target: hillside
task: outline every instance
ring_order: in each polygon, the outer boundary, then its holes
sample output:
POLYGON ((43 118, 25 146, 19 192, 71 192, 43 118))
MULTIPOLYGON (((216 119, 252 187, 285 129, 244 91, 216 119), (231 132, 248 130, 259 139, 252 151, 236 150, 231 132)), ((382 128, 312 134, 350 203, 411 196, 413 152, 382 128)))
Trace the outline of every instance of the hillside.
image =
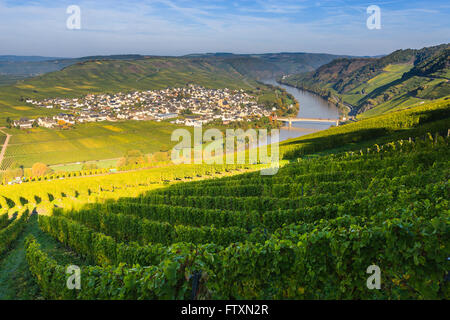
POLYGON ((0 86, 9 85, 11 85, 15 83, 20 80, 26 79, 29 76, 19 75, 4 75, 0 74, 0 86))
POLYGON ((446 97, 418 106, 398 111, 391 112, 381 115, 368 118, 331 128, 294 139, 287 140, 280 143, 280 149, 284 159, 293 159, 311 154, 350 151, 371 147, 375 144, 382 144, 395 139, 407 139, 413 136, 424 136, 429 132, 437 132, 443 135, 447 134, 449 128, 450 114, 450 98, 446 97))
POLYGON ((35 108, 24 103, 25 98, 43 99, 49 97, 79 97, 91 93, 103 93, 124 92, 138 90, 161 89, 169 87, 177 87, 184 86, 188 83, 195 83, 208 88, 220 88, 227 87, 231 89, 244 89, 251 90, 262 86, 254 81, 248 79, 230 67, 220 68, 204 60, 195 59, 161 58, 148 58, 136 60, 93 60, 77 63, 67 67, 62 70, 19 81, 13 85, 0 87, 0 124, 4 124, 7 117, 13 118, 28 117, 54 112, 35 108))
POLYGON ((315 92, 335 102, 350 105, 352 109, 350 114, 365 116, 371 116, 398 109, 428 100, 442 97, 450 94, 448 71, 448 63, 449 55, 448 44, 425 48, 418 50, 409 49, 396 51, 386 56, 378 58, 371 58, 337 59, 319 68, 313 72, 288 76, 283 78, 282 82, 315 92))
POLYGON ((268 90, 267 86, 255 83, 256 79, 270 78, 289 73, 309 71, 340 56, 327 54, 301 53, 279 53, 277 54, 246 55, 224 54, 202 54, 179 57, 156 57, 137 55, 92 56, 73 59, 48 60, 44 57, 30 57, 0 56, 0 125, 5 125, 6 118, 33 117, 37 115, 47 115, 55 112, 47 110, 38 110, 23 103, 24 98, 77 97, 90 93, 96 93, 156 89, 178 86, 183 86, 187 83, 195 83, 210 88, 222 88, 220 87, 251 89, 258 87, 268 90))
POLYGON ((19 167, 30 168, 35 163, 40 162, 50 165, 107 159, 116 159, 123 156, 128 150, 139 150, 146 154, 161 151, 169 151, 176 143, 170 140, 172 131, 180 127, 165 122, 159 123, 155 121, 129 121, 113 123, 89 123, 77 125, 76 129, 68 130, 61 130, 42 128, 34 128, 26 131, 17 129, 3 129, 12 135, 4 160, 0 166, 0 170, 19 167))
POLYGON ((290 74, 311 71, 337 58, 344 57, 338 55, 314 53, 268 53, 266 54, 222 54, 190 55, 185 57, 190 58, 202 58, 213 64, 220 66, 229 65, 240 73, 247 76, 258 79, 263 79, 272 78, 286 74, 290 74))
POLYGON ((448 270, 449 243, 448 186, 449 138, 447 134, 450 105, 448 100, 442 99, 424 106, 363 120, 290 141, 293 148, 283 155, 293 161, 283 166, 275 176, 261 176, 256 165, 183 165, 94 177, 80 177, 62 180, 56 179, 0 187, 0 299, 355 299, 447 299, 450 292, 449 282, 445 280, 448 270), (81 266, 82 290, 66 290, 66 267, 69 263, 81 266), (381 290, 368 290, 366 269, 372 264, 381 268, 381 290), (7 219, 17 213, 16 219, 7 219))
MULTIPOLYGON (((329 54, 303 53, 282 53, 260 54, 233 54, 215 53, 213 54, 194 54, 178 57, 180 59, 194 59, 202 58, 207 59, 208 63, 218 66, 229 65, 245 75, 257 78, 273 77, 278 75, 302 72, 311 71, 322 65, 342 56, 329 54)), ((50 72, 55 72, 74 64, 92 60, 141 60, 149 58, 151 56, 135 55, 92 56, 73 58, 30 57, 24 56, 0 56, 0 75, 9 76, 31 77, 50 72)))
POLYGON ((80 62, 92 60, 131 60, 144 59, 146 56, 136 55, 121 55, 99 56, 90 56, 78 58, 60 58, 50 57, 28 56, 13 56, 10 55, 6 56, 0 56, 0 74, 3 75, 13 76, 30 77, 50 72, 58 71, 66 67, 74 64, 80 62))

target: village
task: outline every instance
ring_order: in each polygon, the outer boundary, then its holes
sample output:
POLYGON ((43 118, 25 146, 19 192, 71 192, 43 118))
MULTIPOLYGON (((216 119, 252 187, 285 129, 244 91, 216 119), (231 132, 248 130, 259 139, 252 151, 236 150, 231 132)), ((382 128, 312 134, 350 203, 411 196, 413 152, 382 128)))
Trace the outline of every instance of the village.
POLYGON ((160 90, 137 91, 130 93, 104 94, 95 95, 89 94, 82 98, 54 98, 37 101, 26 98, 26 102, 35 106, 48 109, 57 109, 63 112, 52 117, 42 117, 35 119, 22 119, 13 121, 12 126, 24 129, 28 129, 34 126, 52 128, 64 125, 72 125, 79 123, 106 121, 132 120, 145 121, 153 120, 158 121, 168 120, 172 123, 188 126, 199 126, 217 120, 221 121, 225 124, 236 121, 248 121, 270 115, 274 110, 268 110, 257 103, 257 99, 243 90, 217 89, 208 89, 192 84, 182 88, 169 88, 160 90))

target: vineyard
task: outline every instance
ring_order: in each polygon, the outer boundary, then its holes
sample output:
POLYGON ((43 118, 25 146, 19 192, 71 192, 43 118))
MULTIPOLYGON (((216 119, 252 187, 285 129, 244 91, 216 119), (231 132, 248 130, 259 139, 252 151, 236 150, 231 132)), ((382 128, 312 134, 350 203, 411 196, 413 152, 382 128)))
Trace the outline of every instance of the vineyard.
POLYGON ((420 106, 379 116, 366 119, 345 125, 332 128, 298 138, 285 141, 279 144, 284 158, 291 159, 303 156, 308 154, 331 150, 336 153, 336 148, 353 149, 358 149, 365 145, 369 147, 376 143, 386 143, 393 140, 397 140, 406 139, 413 136, 422 136, 427 134, 427 132, 442 132, 443 136, 447 134, 449 128, 450 106, 450 98, 446 97, 420 106))
POLYGON ((105 172, 101 170, 85 171, 69 174, 58 174, 39 177, 23 184, 8 186, 0 186, 0 214, 7 213, 11 216, 25 210, 30 212, 47 213, 51 212, 53 208, 62 207, 74 207, 89 203, 101 202, 108 199, 118 199, 122 197, 135 197, 146 191, 167 186, 173 183, 198 179, 203 179, 239 173, 251 170, 257 170, 264 167, 264 165, 254 165, 250 167, 245 165, 178 165, 134 171, 108 175, 92 176, 84 176, 90 173, 94 174, 105 172))
POLYGON ((449 190, 449 136, 448 131, 449 101, 444 99, 422 106, 360 121, 284 142, 279 146, 283 159, 275 176, 262 176, 259 171, 269 165, 170 165, 110 174, 101 169, 52 174, 28 179, 22 184, 0 186, 0 299, 376 299, 446 299, 450 297, 449 275, 450 239, 449 190), (72 264, 81 267, 81 290, 68 290, 66 269, 72 264), (366 286, 368 266, 379 266, 381 274, 381 290, 372 290, 366 286))
POLYGON ((160 123, 153 121, 126 121, 110 124, 98 123, 78 124, 75 128, 68 130, 49 129, 40 127, 27 130, 11 129, 3 130, 12 135, 9 147, 5 156, 5 162, 1 170, 8 169, 14 162, 17 167, 21 165, 29 169, 35 162, 42 162, 49 165, 80 162, 90 160, 119 158, 125 154, 128 150, 139 149, 146 153, 151 153, 163 150, 169 150, 173 147, 174 143, 170 141, 170 133, 178 127, 169 123, 160 123), (111 145, 116 146, 111 149, 111 145))
MULTIPOLYGON (((367 151, 338 153, 311 159, 300 159, 285 166, 274 176, 261 176, 257 171, 189 182, 167 184, 140 194, 94 201, 72 208, 56 208, 51 215, 39 215, 39 228, 81 259, 81 290, 66 289, 66 266, 43 249, 36 238, 29 236, 25 244, 27 261, 44 297, 48 299, 384 299, 424 299, 449 297, 449 283, 445 281, 450 253, 450 220, 448 208, 449 138, 430 134, 424 137, 375 145, 367 151), (368 290, 366 268, 375 264, 381 268, 381 290, 368 290)), ((18 214, 17 226, 28 217, 28 209, 18 214)))

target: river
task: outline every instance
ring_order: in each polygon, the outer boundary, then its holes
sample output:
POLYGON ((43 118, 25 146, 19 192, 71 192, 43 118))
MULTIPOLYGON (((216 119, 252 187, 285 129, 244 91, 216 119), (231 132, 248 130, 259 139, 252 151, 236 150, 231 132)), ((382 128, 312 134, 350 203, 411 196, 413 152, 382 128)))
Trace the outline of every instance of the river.
MULTIPOLYGON (((317 95, 304 90, 278 83, 275 79, 267 79, 265 80, 261 80, 261 82, 272 85, 277 86, 282 88, 292 95, 299 103, 300 107, 297 116, 299 118, 312 118, 335 119, 339 119, 339 113, 338 108, 321 97, 317 95)), ((327 123, 296 122, 292 122, 292 129, 282 128, 280 131, 280 141, 298 137, 314 132, 327 129, 332 125, 327 123)))

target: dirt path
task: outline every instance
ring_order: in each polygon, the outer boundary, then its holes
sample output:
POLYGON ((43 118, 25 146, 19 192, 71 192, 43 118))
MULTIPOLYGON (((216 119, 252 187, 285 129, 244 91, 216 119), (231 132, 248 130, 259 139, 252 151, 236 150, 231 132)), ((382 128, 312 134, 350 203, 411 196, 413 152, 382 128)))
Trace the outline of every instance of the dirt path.
POLYGON ((2 163, 5 155, 6 154, 6 150, 8 146, 10 139, 12 135, 9 134, 0 129, 0 133, 1 132, 6 135, 6 139, 3 145, 2 149, 0 153, 0 168, 2 167, 2 163))

